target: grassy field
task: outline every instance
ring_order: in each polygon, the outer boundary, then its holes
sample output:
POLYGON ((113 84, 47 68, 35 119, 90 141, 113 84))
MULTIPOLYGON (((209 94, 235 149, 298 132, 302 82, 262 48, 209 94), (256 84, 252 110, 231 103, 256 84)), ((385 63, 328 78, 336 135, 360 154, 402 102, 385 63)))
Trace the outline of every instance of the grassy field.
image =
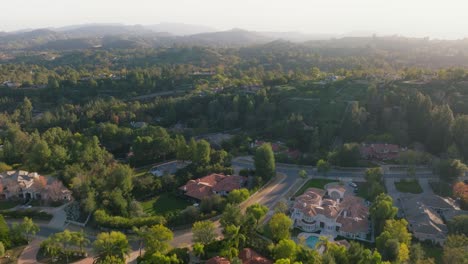
POLYGON ((399 182, 395 182, 395 186, 398 191, 405 193, 410 193, 417 194, 422 193, 422 189, 417 180, 402 180, 399 182))
POLYGON ((298 196, 302 194, 309 188, 316 188, 323 189, 326 184, 333 182, 337 182, 336 180, 324 179, 312 179, 308 181, 296 192, 295 196, 298 196))
POLYGON ((151 199, 146 201, 141 202, 144 212, 153 215, 160 214, 164 214, 168 212, 178 210, 184 210, 187 206, 191 205, 191 203, 181 198, 169 193, 164 193, 151 199))

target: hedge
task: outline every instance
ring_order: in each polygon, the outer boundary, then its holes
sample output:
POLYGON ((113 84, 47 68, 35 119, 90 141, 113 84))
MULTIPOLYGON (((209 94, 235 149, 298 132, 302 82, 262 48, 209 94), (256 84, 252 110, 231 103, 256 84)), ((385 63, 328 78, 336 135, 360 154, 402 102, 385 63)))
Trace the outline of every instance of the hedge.
POLYGON ((98 226, 106 228, 125 230, 130 230, 134 227, 151 226, 158 224, 165 224, 165 218, 161 216, 155 216, 141 217, 129 218, 118 216, 111 216, 107 214, 104 210, 97 210, 94 214, 94 219, 98 226))
POLYGON ((15 211, 2 211, 1 213, 5 218, 9 218, 20 219, 26 217, 28 217, 34 219, 47 220, 51 220, 53 216, 50 214, 46 212, 33 210, 17 210, 15 211))

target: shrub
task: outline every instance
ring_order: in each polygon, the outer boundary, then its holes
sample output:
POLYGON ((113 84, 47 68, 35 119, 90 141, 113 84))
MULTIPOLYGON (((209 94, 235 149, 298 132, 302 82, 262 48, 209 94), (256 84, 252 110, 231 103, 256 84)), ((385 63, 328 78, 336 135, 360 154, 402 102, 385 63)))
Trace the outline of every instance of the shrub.
POLYGON ((161 216, 138 217, 134 218, 127 218, 119 216, 111 216, 107 214, 104 210, 97 210, 94 214, 94 218, 97 224, 101 227, 129 230, 134 227, 151 226, 158 224, 165 224, 165 218, 161 216))
POLYGON ((47 220, 51 220, 53 216, 50 214, 46 212, 33 210, 18 210, 16 211, 6 211, 2 212, 2 215, 6 218, 21 219, 25 217, 31 218, 34 219, 47 220))

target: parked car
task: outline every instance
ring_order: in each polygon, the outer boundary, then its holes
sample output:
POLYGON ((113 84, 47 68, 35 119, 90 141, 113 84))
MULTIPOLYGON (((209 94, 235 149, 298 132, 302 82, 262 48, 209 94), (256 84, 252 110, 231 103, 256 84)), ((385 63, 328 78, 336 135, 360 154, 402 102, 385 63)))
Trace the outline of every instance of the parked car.
POLYGON ((357 185, 353 182, 349 182, 349 186, 354 187, 352 188, 357 188, 357 185))

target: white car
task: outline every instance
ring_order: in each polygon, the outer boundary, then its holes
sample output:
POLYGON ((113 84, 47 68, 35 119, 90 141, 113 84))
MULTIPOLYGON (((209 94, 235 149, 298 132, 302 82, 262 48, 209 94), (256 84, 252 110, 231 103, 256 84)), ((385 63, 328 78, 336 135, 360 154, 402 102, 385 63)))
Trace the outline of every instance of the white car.
POLYGON ((354 187, 352 188, 357 188, 357 185, 353 182, 349 182, 349 186, 354 187))

